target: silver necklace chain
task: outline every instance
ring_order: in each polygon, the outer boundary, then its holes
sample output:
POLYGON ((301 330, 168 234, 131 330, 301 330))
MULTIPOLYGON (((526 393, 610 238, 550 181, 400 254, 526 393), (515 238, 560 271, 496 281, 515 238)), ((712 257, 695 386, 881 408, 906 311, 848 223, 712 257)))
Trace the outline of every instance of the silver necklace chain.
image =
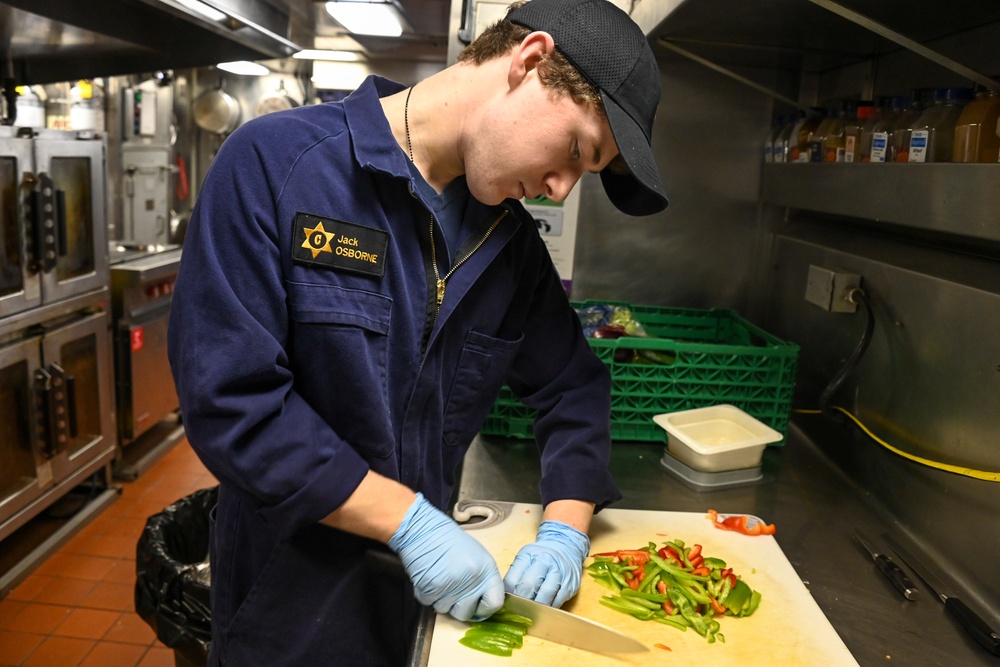
POLYGON ((408 120, 408 107, 411 93, 415 85, 408 90, 404 106, 404 123, 409 157, 412 163, 414 160, 410 134, 410 128, 408 120))

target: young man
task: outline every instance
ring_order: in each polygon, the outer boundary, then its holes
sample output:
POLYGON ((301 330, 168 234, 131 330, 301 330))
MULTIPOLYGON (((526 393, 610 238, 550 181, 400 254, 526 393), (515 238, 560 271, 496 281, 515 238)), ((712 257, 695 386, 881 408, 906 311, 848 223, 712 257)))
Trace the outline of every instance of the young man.
POLYGON ((504 589, 557 606, 576 593, 590 544, 586 534, 593 512, 621 497, 609 471, 609 374, 591 352, 532 219, 516 200, 542 194, 561 201, 585 171, 599 173, 614 204, 631 215, 657 212, 667 205, 648 141, 661 86, 654 58, 638 26, 607 0, 535 0, 512 11, 471 46, 460 62, 408 89, 374 76, 341 103, 305 107, 252 120, 228 139, 209 170, 188 230, 170 321, 170 354, 189 440, 221 485, 211 529, 213 665, 399 665, 405 658, 418 602, 460 619, 485 618, 503 604, 504 589), (523 547, 503 580, 492 557, 444 513, 454 487, 455 470, 505 381, 539 415, 535 430, 541 452, 543 519, 535 542, 523 547), (393 580, 379 560, 390 550, 399 556, 407 577, 393 580))

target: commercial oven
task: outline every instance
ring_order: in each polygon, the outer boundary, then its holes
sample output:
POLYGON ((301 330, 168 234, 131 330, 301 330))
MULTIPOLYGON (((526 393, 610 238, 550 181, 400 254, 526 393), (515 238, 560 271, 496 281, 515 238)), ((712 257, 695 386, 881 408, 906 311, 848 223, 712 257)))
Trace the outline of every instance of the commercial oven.
POLYGON ((106 143, 102 137, 82 138, 77 132, 56 130, 30 130, 0 126, 0 318, 52 303, 106 286, 108 277, 106 203, 106 143))
POLYGON ((114 325, 115 370, 119 441, 123 447, 130 444, 177 409, 179 404, 167 356, 167 326, 173 288, 179 268, 181 251, 177 246, 158 246, 119 244, 111 252, 111 285, 114 325))
POLYGON ((110 463, 115 454, 114 407, 111 383, 112 367, 107 288, 48 307, 36 309, 0 320, 0 541, 64 494, 110 463))

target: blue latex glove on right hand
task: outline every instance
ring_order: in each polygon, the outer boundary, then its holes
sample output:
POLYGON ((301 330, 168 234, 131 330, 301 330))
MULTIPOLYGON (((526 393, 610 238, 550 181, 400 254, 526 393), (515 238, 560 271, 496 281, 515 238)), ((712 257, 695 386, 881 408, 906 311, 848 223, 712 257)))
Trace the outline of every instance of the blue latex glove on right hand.
POLYGON ((587 535, 564 523, 552 520, 548 520, 541 523, 534 543, 526 545, 520 550, 507 572, 504 582, 507 592, 558 608, 567 600, 576 594, 580 587, 583 563, 589 554, 590 542, 587 535))
POLYGON ((460 621, 484 620, 501 608, 504 602, 504 585, 494 559, 478 541, 464 532, 457 524, 418 493, 417 499, 409 509, 400 526, 388 542, 388 546, 399 555, 407 574, 414 586, 416 599, 422 604, 432 606, 438 613, 448 613, 460 621))

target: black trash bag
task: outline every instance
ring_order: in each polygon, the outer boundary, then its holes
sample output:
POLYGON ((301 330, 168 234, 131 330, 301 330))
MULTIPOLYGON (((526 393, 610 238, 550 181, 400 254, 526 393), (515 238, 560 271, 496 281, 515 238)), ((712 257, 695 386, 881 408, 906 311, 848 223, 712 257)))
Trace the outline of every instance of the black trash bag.
POLYGON ((135 610, 150 626, 164 645, 174 649, 175 656, 190 664, 205 665, 211 642, 209 543, 209 516, 218 499, 218 486, 198 491, 181 499, 149 518, 137 545, 136 564, 135 610))

